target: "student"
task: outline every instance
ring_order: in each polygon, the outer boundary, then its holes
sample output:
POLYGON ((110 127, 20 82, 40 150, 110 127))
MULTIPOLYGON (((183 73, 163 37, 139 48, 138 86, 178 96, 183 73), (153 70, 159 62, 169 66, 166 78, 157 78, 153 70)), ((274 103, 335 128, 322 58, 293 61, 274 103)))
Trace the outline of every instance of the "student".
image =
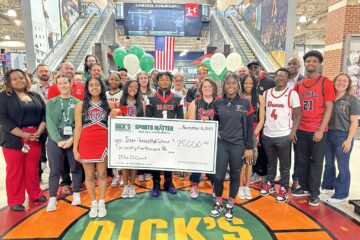
POLYGON ((325 158, 325 168, 321 192, 326 193, 333 189, 336 191, 331 198, 326 201, 335 204, 345 201, 349 195, 350 179, 350 172, 349 163, 350 157, 354 143, 354 136, 356 132, 360 113, 359 103, 352 90, 352 82, 350 76, 345 73, 339 73, 333 81, 335 91, 336 99, 329 123, 329 130, 326 137, 325 158), (336 178, 335 158, 336 159, 339 173, 336 178))
POLYGON ((195 82, 194 87, 193 85, 190 89, 189 87, 185 100, 186 107, 187 106, 192 102, 192 101, 198 97, 198 87, 201 82, 208 77, 208 69, 205 65, 201 64, 197 66, 197 70, 198 82, 195 82))
POLYGON ((46 112, 46 119, 49 136, 47 143, 47 154, 50 168, 49 181, 49 194, 50 196, 46 211, 48 212, 55 211, 57 202, 56 197, 64 159, 65 154, 70 167, 73 181, 73 196, 72 205, 81 205, 80 190, 82 177, 81 166, 74 158, 73 149, 73 129, 75 125, 74 120, 74 107, 80 101, 71 95, 71 79, 67 76, 60 75, 56 80, 57 87, 60 92, 60 96, 53 98, 47 103, 46 112))
MULTIPOLYGON (((188 119, 193 120, 214 120, 214 102, 217 96, 217 85, 213 80, 209 79, 205 79, 200 83, 199 88, 199 94, 200 96, 190 103, 188 111, 188 119)), ((198 198, 199 193, 198 186, 200 179, 201 173, 192 173, 190 177, 191 185, 192 183, 192 188, 190 192, 190 197, 194 199, 198 198)), ((212 181, 212 176, 209 175, 212 181)))
POLYGON ((85 172, 85 184, 91 200, 91 207, 89 213, 90 218, 102 217, 106 216, 105 197, 107 181, 106 180, 107 157, 108 135, 108 116, 110 111, 110 107, 106 99, 104 82, 98 78, 91 78, 86 81, 85 90, 84 101, 77 104, 75 110, 75 125, 73 149, 75 159, 82 162, 85 172), (99 188, 99 202, 96 201, 95 186, 95 170, 99 188))
POLYGON ((262 138, 262 142, 268 159, 267 168, 267 183, 263 185, 260 194, 264 196, 276 191, 274 187, 278 158, 280 165, 280 172, 281 186, 276 198, 276 202, 283 203, 287 201, 288 194, 291 160, 290 155, 292 142, 296 142, 296 132, 300 122, 301 117, 301 113, 299 97, 297 93, 286 86, 290 77, 290 72, 285 68, 280 68, 275 73, 276 86, 264 92, 266 111, 266 120, 262 138))
POLYGON ((306 53, 303 58, 305 65, 305 69, 307 73, 304 79, 300 81, 295 85, 294 89, 299 95, 301 106, 301 119, 297 134, 297 140, 295 148, 295 166, 298 166, 298 172, 300 188, 293 190, 292 195, 296 197, 310 196, 309 205, 316 207, 320 202, 319 196, 323 167, 323 163, 325 151, 325 142, 328 122, 331 116, 333 107, 333 103, 336 99, 332 82, 327 78, 318 73, 323 59, 322 55, 319 51, 313 50, 306 53))
POLYGON ((257 145, 259 141, 260 133, 263 127, 265 119, 265 105, 263 96, 256 93, 257 85, 255 78, 249 75, 245 75, 241 80, 240 78, 241 87, 243 96, 251 102, 254 110, 253 116, 254 120, 254 143, 253 150, 254 156, 253 161, 249 164, 244 160, 240 175, 240 185, 238 195, 240 199, 248 199, 248 200, 252 199, 252 196, 250 188, 250 181, 253 169, 253 165, 255 165, 257 160, 258 150, 258 146, 257 145))
MULTIPOLYGON (((133 80, 130 80, 125 83, 123 90, 123 94, 120 101, 120 108, 126 106, 127 110, 126 114, 122 114, 123 116, 134 117, 143 117, 144 115, 143 107, 139 85, 137 81, 133 80)), ((135 186, 134 184, 137 170, 133 169, 122 169, 122 173, 124 181, 124 189, 122 193, 122 198, 134 198, 136 195, 135 186), (130 172, 130 185, 128 184, 129 174, 130 172)), ((118 109, 113 109, 112 112, 120 113, 118 109)))
POLYGON ((248 162, 252 161, 253 157, 253 115, 252 117, 253 110, 250 103, 244 98, 239 96, 240 85, 239 80, 237 75, 233 73, 229 73, 225 75, 222 86, 223 94, 223 98, 216 100, 214 104, 215 114, 215 120, 219 120, 219 134, 217 150, 217 154, 216 171, 214 181, 214 187, 216 198, 216 202, 210 213, 211 217, 218 217, 224 209, 222 202, 223 186, 228 164, 230 167, 230 187, 228 203, 226 205, 225 219, 228 221, 233 221, 233 206, 240 183, 240 170, 242 166, 242 161, 238 160, 240 155, 248 162))
MULTIPOLYGON (((158 84, 158 91, 154 94, 149 97, 149 103, 146 108, 146 116, 152 117, 156 118, 183 119, 184 116, 183 111, 183 105, 181 101, 181 97, 176 95, 171 92, 171 84, 173 77, 170 72, 160 72, 156 77, 158 84)), ((158 197, 160 194, 160 171, 152 171, 153 179, 153 189, 151 193, 152 197, 158 197)), ((176 194, 177 192, 172 182, 172 171, 164 171, 165 179, 164 185, 164 189, 168 192, 172 194, 176 194)))

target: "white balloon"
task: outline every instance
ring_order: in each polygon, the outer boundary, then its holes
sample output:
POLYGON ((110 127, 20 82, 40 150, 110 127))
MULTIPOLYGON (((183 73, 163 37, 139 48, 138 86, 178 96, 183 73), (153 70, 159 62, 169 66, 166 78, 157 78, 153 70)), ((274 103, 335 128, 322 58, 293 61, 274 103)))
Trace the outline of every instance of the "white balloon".
POLYGON ((131 77, 135 75, 139 70, 140 66, 140 62, 137 56, 133 54, 130 54, 126 55, 123 61, 124 65, 124 66, 128 71, 128 73, 131 77))
POLYGON ((211 57, 210 61, 210 65, 215 74, 220 75, 224 69, 226 65, 226 60, 225 56, 221 53, 216 53, 211 57))
POLYGON ((226 66, 229 71, 234 71, 238 69, 238 68, 242 66, 242 59, 240 55, 238 53, 234 52, 230 54, 229 54, 226 59, 226 66))

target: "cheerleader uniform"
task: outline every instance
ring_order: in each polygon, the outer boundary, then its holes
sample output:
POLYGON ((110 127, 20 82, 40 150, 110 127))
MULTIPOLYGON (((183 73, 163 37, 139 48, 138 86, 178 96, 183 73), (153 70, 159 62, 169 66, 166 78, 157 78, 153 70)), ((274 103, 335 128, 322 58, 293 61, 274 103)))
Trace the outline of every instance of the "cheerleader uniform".
POLYGON ((96 103, 89 102, 90 105, 88 111, 82 115, 83 128, 81 134, 79 145, 78 149, 83 163, 94 162, 102 162, 107 154, 108 140, 108 114, 101 106, 102 102, 96 103))

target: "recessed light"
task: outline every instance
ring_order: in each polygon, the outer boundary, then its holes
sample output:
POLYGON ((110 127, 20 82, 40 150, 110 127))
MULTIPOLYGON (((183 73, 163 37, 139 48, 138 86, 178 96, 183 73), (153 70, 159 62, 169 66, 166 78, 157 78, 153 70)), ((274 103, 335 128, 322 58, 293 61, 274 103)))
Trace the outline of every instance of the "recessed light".
POLYGON ((7 11, 7 15, 10 17, 16 17, 17 15, 16 11, 12 9, 10 9, 7 11))

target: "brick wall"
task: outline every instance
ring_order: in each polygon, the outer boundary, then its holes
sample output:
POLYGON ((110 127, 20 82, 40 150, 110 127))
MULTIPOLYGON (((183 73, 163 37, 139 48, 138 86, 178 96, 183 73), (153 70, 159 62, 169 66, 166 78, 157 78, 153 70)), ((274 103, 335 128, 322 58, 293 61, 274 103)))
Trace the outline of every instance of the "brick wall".
POLYGON ((327 24, 326 28, 325 45, 328 45, 341 42, 344 40, 344 31, 346 16, 346 7, 341 7, 343 8, 338 9, 327 14, 327 24))
POLYGON ((327 51, 324 53, 323 72, 323 75, 326 76, 332 80, 341 70, 343 62, 343 49, 339 49, 335 50, 327 51))

